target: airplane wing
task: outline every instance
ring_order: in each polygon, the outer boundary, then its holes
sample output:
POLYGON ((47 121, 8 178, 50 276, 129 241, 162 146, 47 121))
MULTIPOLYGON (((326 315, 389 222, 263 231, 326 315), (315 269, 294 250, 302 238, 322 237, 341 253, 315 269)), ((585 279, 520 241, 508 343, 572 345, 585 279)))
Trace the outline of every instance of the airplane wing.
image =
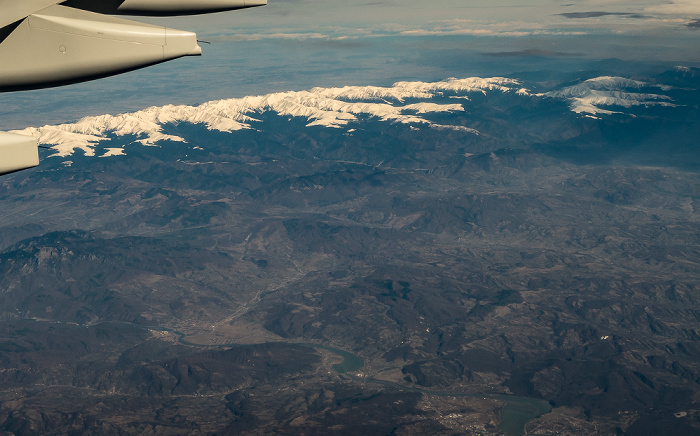
MULTIPOLYGON (((202 55, 195 33, 118 18, 112 15, 153 15, 164 16, 197 14, 247 8, 266 5, 268 0, 72 0, 62 1, 40 0, 0 0, 0 92, 34 89, 70 84, 126 72, 185 56, 202 55)), ((32 145, 14 135, 2 134, 0 138, 0 175, 39 164, 36 140, 32 145)))
POLYGON ((39 161, 37 141, 32 137, 8 133, 4 132, 0 132, 0 175, 7 174, 17 171, 33 167, 38 165, 39 161))
POLYGON ((267 4, 267 0, 6 0, 0 0, 0 92, 40 88, 73 83, 125 72, 184 56, 201 55, 201 50, 193 33, 117 18, 111 15, 185 15, 248 8, 267 4))
POLYGON ((25 18, 31 14, 49 6, 59 3, 61 1, 49 0, 24 0, 20 1, 14 0, 0 0, 0 28, 3 28, 25 18))

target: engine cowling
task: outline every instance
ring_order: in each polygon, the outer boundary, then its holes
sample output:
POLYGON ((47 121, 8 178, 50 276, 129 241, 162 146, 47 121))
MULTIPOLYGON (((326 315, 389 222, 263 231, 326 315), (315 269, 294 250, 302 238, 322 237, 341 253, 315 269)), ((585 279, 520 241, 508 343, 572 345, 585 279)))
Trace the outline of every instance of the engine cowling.
POLYGON ((34 138, 26 136, 0 132, 0 175, 6 174, 30 168, 38 165, 39 161, 37 141, 34 138))
POLYGON ((268 0, 67 0, 64 5, 90 11, 109 14, 170 16, 200 14, 247 8, 266 5, 268 0))
POLYGON ((201 54, 201 48, 197 45, 196 34, 104 15, 57 5, 45 9, 31 15, 14 26, 0 45, 0 91, 30 89, 78 82, 116 74, 163 62, 180 57, 201 54))

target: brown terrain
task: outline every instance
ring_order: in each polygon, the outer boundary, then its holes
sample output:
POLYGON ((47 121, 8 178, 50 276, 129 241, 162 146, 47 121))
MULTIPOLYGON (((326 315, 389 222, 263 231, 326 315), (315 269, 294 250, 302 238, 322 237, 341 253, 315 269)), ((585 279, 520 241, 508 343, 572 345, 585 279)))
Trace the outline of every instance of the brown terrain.
POLYGON ((697 125, 663 118, 590 120, 568 113, 566 107, 521 108, 517 102, 485 101, 482 115, 458 115, 485 134, 480 137, 434 130, 414 132, 403 126, 381 127, 368 120, 354 137, 265 114, 267 130, 228 134, 211 133, 199 126, 170 126, 189 139, 190 145, 165 144, 162 148, 131 147, 124 158, 108 160, 74 155, 72 167, 50 157, 38 170, 0 178, 0 434, 247 434, 251 435, 390 434, 691 435, 700 432, 700 181, 691 146, 679 139, 697 133, 697 125), (677 135, 662 144, 642 140, 650 131, 677 135))

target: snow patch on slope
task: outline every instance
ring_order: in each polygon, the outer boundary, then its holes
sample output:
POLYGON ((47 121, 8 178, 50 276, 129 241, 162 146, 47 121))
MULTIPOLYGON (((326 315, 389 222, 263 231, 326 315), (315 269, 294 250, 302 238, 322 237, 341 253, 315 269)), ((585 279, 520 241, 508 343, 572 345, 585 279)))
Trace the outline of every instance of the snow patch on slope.
MULTIPOLYGON (((315 88, 309 91, 294 91, 207 102, 199 106, 173 105, 148 108, 137 112, 117 115, 105 115, 83 118, 75 123, 31 128, 15 132, 36 137, 41 144, 51 145, 61 157, 72 155, 77 150, 81 150, 88 156, 95 156, 95 148, 100 142, 109 140, 111 136, 122 137, 132 135, 136 137, 136 141, 146 146, 155 145, 161 141, 172 141, 185 142, 184 138, 163 133, 163 127, 167 124, 189 123, 205 125, 209 130, 229 132, 253 128, 253 124, 259 121, 254 115, 270 111, 282 116, 300 117, 308 120, 307 126, 320 126, 328 128, 341 128, 366 117, 375 118, 381 121, 456 130, 478 134, 475 130, 460 126, 448 126, 435 124, 423 116, 434 113, 464 111, 462 104, 440 104, 424 101, 405 104, 406 100, 427 100, 447 94, 459 94, 467 100, 466 94, 477 92, 515 92, 520 95, 528 93, 517 80, 500 77, 484 78, 449 79, 437 82, 399 82, 390 87, 360 86, 348 86, 340 88, 315 88)), ((101 157, 116 156, 124 154, 116 148, 109 148, 101 157)))
POLYGON ((576 85, 539 95, 568 101, 573 112, 591 115, 603 114, 607 115, 621 112, 601 108, 601 106, 615 106, 629 108, 636 106, 664 106, 671 107, 675 106, 668 96, 654 93, 634 92, 645 88, 657 88, 663 91, 671 89, 671 87, 660 85, 653 85, 645 82, 619 77, 604 76, 587 80, 576 85))

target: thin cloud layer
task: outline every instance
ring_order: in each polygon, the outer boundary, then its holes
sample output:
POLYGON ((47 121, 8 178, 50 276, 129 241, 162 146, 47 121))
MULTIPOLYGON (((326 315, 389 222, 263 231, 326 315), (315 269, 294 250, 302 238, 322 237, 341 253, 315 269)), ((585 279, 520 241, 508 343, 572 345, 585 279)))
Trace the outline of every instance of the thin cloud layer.
POLYGON ((206 39, 211 42, 224 42, 247 41, 257 41, 266 39, 291 40, 302 40, 325 39, 331 39, 330 35, 319 33, 312 33, 304 32, 296 33, 292 32, 288 33, 279 32, 277 33, 255 33, 243 34, 221 35, 210 37, 206 39))
POLYGON ((535 49, 527 49, 525 50, 515 51, 493 52, 486 52, 481 54, 486 56, 499 57, 525 57, 529 56, 542 57, 571 57, 584 56, 580 53, 572 53, 553 51, 549 50, 535 49))
POLYGON ((617 16, 629 18, 637 18, 639 19, 648 18, 648 16, 631 13, 612 12, 596 11, 592 11, 590 12, 576 12, 562 13, 558 15, 571 19, 576 19, 595 18, 609 16, 617 16))
POLYGON ((696 1, 672 1, 672 2, 665 4, 646 7, 644 13, 666 15, 677 15, 681 16, 694 15, 700 15, 700 2, 696 1))

